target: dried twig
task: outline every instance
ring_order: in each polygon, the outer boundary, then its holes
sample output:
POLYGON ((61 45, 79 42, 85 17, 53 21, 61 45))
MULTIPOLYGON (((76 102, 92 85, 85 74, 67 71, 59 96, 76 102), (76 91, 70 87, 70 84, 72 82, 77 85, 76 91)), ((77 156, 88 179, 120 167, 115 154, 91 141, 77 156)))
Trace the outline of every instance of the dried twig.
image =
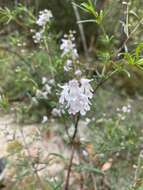
POLYGON ((73 163, 73 160, 75 152, 75 140, 78 130, 78 125, 80 118, 80 114, 78 114, 76 120, 75 125, 75 129, 73 135, 71 139, 72 151, 70 158, 68 169, 66 178, 64 190, 69 190, 69 183, 71 171, 73 163))

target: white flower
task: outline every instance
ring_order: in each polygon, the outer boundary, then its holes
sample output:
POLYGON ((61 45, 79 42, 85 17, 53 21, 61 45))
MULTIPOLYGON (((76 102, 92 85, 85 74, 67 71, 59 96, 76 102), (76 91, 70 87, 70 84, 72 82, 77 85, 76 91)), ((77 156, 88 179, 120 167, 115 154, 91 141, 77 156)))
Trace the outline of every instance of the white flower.
POLYGON ((38 20, 36 22, 38 25, 43 27, 44 26, 48 23, 53 16, 51 11, 50 10, 46 10, 46 9, 42 11, 41 10, 38 18, 38 20))
POLYGON ((43 124, 47 122, 48 121, 48 117, 47 116, 43 116, 41 123, 43 124))
POLYGON ((66 55, 70 56, 72 59, 77 59, 78 58, 78 54, 74 40, 76 39, 73 37, 72 38, 73 34, 68 35, 70 36, 64 36, 66 37, 62 39, 61 42, 62 42, 60 46, 60 49, 63 51, 62 56, 63 57, 66 55))
POLYGON ((42 84, 45 84, 47 82, 47 78, 46 77, 42 77, 42 84))
POLYGON ((69 97, 69 87, 67 83, 63 86, 62 85, 63 91, 62 89, 61 95, 59 101, 61 104, 64 104, 65 101, 68 101, 69 97))
POLYGON ((88 157, 89 155, 87 151, 86 150, 82 150, 82 152, 83 156, 88 157))
POLYGON ((90 84, 89 85, 90 80, 86 79, 83 79, 85 80, 85 84, 83 80, 80 81, 73 79, 67 83, 62 87, 63 89, 61 93, 61 95, 59 101, 61 104, 65 104, 66 102, 66 108, 68 108, 68 112, 71 114, 75 115, 76 113, 80 112, 81 115, 85 115, 88 110, 89 112, 90 108, 90 99, 91 99, 93 95, 92 92, 93 90, 90 84), (83 83, 80 83, 81 82, 83 83))
POLYGON ((20 43, 18 43, 17 46, 21 47, 23 45, 20 43))
POLYGON ((40 42, 43 38, 43 30, 40 31, 35 33, 35 35, 33 35, 34 42, 36 43, 40 43, 40 42))
POLYGON ((131 105, 129 104, 126 106, 131 109, 131 105))
POLYGON ((61 51, 62 49, 65 54, 73 50, 74 47, 75 49, 75 44, 73 44, 73 42, 69 39, 62 39, 62 41, 61 39, 62 43, 60 47, 61 51))
POLYGON ((131 106, 129 105, 125 106, 122 107, 122 112, 125 113, 130 113, 131 111, 131 106))
POLYGON ((80 69, 79 69, 75 71, 75 75, 79 77, 83 74, 82 73, 80 69))
POLYGON ((122 110, 125 114, 126 113, 128 109, 125 105, 124 107, 123 105, 122 110))
POLYGON ((61 110, 56 108, 53 108, 52 112, 51 112, 54 117, 60 117, 61 115, 61 110))
POLYGON ((37 101, 36 97, 32 97, 32 99, 31 99, 33 104, 38 105, 38 101, 37 101))
POLYGON ((44 87, 45 91, 46 89, 47 94, 50 94, 51 92, 51 86, 48 85, 50 84, 46 84, 44 87))
POLYGON ((125 120, 125 118, 127 117, 123 116, 122 115, 121 120, 125 120))
POLYGON ((120 108, 117 108, 116 111, 119 112, 120 110, 120 108))
POLYGON ((64 66, 64 70, 67 72, 71 70, 72 68, 72 60, 68 59, 66 62, 66 64, 64 66))
POLYGON ((75 97, 71 98, 69 110, 69 113, 74 115, 79 112, 80 112, 81 115, 85 115, 87 111, 91 110, 90 109, 90 105, 89 107, 90 103, 90 102, 88 98, 88 97, 81 93, 80 93, 75 97))
POLYGON ((85 120, 87 124, 89 124, 91 120, 90 118, 86 118, 85 120))
POLYGON ((84 94, 85 92, 85 96, 86 95, 90 98, 94 97, 93 96, 93 89, 91 85, 90 86, 90 82, 91 80, 85 78, 81 78, 80 83, 81 81, 81 89, 83 92, 84 94))
POLYGON ((55 80, 54 79, 50 79, 48 82, 49 84, 54 85, 55 84, 55 80))

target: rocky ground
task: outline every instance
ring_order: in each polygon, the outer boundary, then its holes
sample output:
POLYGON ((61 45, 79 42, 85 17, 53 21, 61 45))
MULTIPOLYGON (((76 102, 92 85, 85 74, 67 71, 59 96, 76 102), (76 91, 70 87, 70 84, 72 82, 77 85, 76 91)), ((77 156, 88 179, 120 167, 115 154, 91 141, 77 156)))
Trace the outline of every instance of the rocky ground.
MULTIPOLYGON (((37 172, 39 176, 43 178, 43 177, 47 176, 49 180, 53 180, 57 178, 61 173, 65 176, 66 166, 71 153, 70 147, 64 144, 64 139, 66 142, 67 138, 66 132, 61 139, 58 132, 60 128, 64 127, 54 120, 50 121, 46 124, 42 125, 43 124, 22 125, 17 123, 13 114, 6 115, 0 115, 0 146, 1 168, 4 164, 5 168, 1 173, 1 180, 8 181, 10 180, 10 184, 16 181, 17 177, 17 170, 19 170, 18 165, 23 158, 28 159, 29 164, 32 169, 32 163, 34 163, 34 168, 37 172), (43 130, 43 126, 45 129, 47 124, 47 130, 43 130), (5 160, 7 164, 5 165, 5 160)), ((87 133, 84 132, 87 126, 87 122, 81 122, 80 125, 82 125, 82 130, 79 132, 81 140, 87 139, 87 133)), ((74 163, 78 163, 78 157, 76 154, 74 161, 74 163)), ((69 131, 72 135, 73 129, 74 128, 70 127, 69 131)), ((73 179, 71 177, 71 183, 75 182, 74 181, 74 176, 73 179)), ((9 189, 7 186, 5 190, 9 189)), ((77 174, 72 174, 75 175, 77 174)))

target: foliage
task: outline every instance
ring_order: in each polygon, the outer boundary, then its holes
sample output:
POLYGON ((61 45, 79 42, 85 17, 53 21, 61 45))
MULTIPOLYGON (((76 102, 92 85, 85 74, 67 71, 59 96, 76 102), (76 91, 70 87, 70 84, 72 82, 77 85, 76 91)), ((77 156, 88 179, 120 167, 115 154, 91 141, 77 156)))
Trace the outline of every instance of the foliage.
MULTIPOLYGON (((118 1, 114 2, 115 6, 120 5, 121 11, 119 15, 116 10, 111 11, 111 16, 115 14, 122 17, 120 23, 109 18, 110 5, 104 9, 104 5, 97 4, 91 0, 79 2, 71 2, 69 11, 73 5, 73 10, 80 30, 81 42, 85 51, 85 55, 80 56, 77 49, 75 31, 70 31, 64 35, 60 43, 59 40, 62 34, 57 34, 56 21, 56 12, 53 13, 49 10, 40 11, 35 17, 35 9, 19 4, 12 8, 0 8, 0 22, 6 32, 10 28, 11 32, 7 35, 2 37, 0 48, 0 80, 1 88, 0 107, 7 112, 12 104, 13 106, 12 111, 14 112, 18 123, 22 121, 26 123, 37 121, 42 123, 41 127, 35 130, 33 138, 31 135, 27 142, 24 133, 23 126, 16 128, 19 132, 17 137, 13 136, 7 147, 8 157, 8 168, 12 168, 13 163, 15 169, 12 173, 14 177, 14 181, 13 190, 18 189, 23 183, 23 189, 32 189, 36 188, 52 190, 60 189, 71 190, 76 188, 87 189, 116 189, 116 178, 125 178, 128 182, 118 182, 118 185, 123 184, 123 189, 142 189, 142 135, 141 122, 142 118, 141 107, 137 107, 130 100, 123 105, 120 101, 117 107, 113 107, 114 99, 120 100, 120 96, 113 91, 112 94, 102 91, 100 87, 105 87, 109 92, 113 83, 119 83, 122 76, 128 78, 129 81, 134 80, 134 72, 142 72, 143 60, 142 55, 143 43, 141 42, 140 32, 142 28, 142 15, 141 11, 136 9, 135 2, 128 2, 124 1, 122 4, 118 1), (37 141, 41 143, 44 135, 49 138, 51 130, 48 125, 49 118, 58 118, 57 122, 62 124, 62 128, 55 130, 57 134, 61 136, 60 141, 62 145, 72 154, 68 157, 57 153, 49 153, 43 163, 44 152, 42 147, 35 148, 37 141), (57 159, 56 164, 60 163, 63 167, 56 176, 52 177, 46 173, 43 178, 39 174, 40 170, 47 169, 54 160, 57 159), (86 42, 86 32, 83 30, 89 25, 95 25, 97 37, 94 43, 94 47, 86 42), (112 30, 106 28, 109 25, 113 25, 112 30), (16 163, 11 162, 12 155, 16 163), (85 132, 82 123, 83 120, 85 124, 85 132), (22 142, 20 142, 19 133, 22 138, 22 142), (135 171, 130 168, 134 166, 135 171), (44 168, 40 169, 42 164, 44 168), (109 102, 108 95, 111 99, 109 102)), ((69 2, 63 5, 68 6, 69 2)), ((140 97, 136 97, 138 102, 140 97)), ((64 31, 68 30, 65 26, 64 31)), ((63 33, 62 28, 59 32, 63 33)), ((126 82, 125 78, 121 81, 126 82)))

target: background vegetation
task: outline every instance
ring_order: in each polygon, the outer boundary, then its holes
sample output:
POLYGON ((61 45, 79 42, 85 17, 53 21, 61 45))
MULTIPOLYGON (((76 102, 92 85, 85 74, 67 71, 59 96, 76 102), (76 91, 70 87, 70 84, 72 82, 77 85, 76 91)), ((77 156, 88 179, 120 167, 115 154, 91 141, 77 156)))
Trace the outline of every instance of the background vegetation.
MULTIPOLYGON (((38 139, 46 135, 50 139, 60 136, 60 142, 56 141, 67 150, 71 150, 71 145, 66 136, 65 122, 67 123, 69 132, 72 131, 74 118, 68 117, 68 113, 64 113, 64 117, 53 117, 52 111, 58 104, 58 96, 60 92, 60 85, 68 80, 68 76, 63 70, 65 60, 61 56, 60 44, 64 34, 72 30, 76 30, 76 42, 80 55, 81 69, 87 68, 85 73, 88 77, 92 77, 95 81, 95 89, 102 78, 105 82, 96 93, 92 101, 92 107, 87 116, 82 118, 79 131, 79 137, 75 140, 76 155, 77 159, 73 165, 72 178, 69 190, 75 189, 86 190, 143 190, 143 131, 142 127, 143 111, 142 105, 143 97, 143 62, 142 53, 143 45, 142 41, 143 21, 142 0, 131 0, 127 1, 117 0, 93 0, 92 4, 98 16, 94 18, 90 11, 84 10, 80 7, 81 3, 89 3, 89 1, 83 0, 69 1, 71 0, 25 0, 24 2, 19 0, 1 0, 0 5, 0 102, 1 112, 7 114, 15 113, 16 123, 20 124, 22 130, 23 124, 36 123, 41 123, 43 120, 43 116, 48 116, 49 120, 39 126, 40 134, 33 138, 38 139), (48 9, 52 11, 53 17, 52 21, 49 26, 45 29, 45 34, 47 41, 41 43, 41 45, 34 43, 32 30, 39 30, 35 22, 39 14, 39 10, 48 9), (44 91, 45 87, 42 81, 43 76, 47 78, 51 91, 47 98, 37 96, 37 90, 44 91), (106 74, 109 70, 113 71, 118 70, 118 74, 113 76, 106 82, 106 74), (53 119, 61 126, 57 128, 52 126, 53 119), (50 80, 54 78, 54 82, 50 80)), ((60 159, 57 162, 64 166, 61 170, 52 177, 47 173, 39 179, 36 164, 40 164, 42 154, 40 154, 33 160, 29 162, 29 156, 23 153, 25 148, 23 144, 16 139, 12 139, 8 144, 7 153, 7 168, 13 168, 12 155, 16 158, 15 166, 14 182, 7 182, 2 182, 7 190, 10 183, 11 190, 21 190, 21 183, 26 190, 33 190, 37 187, 44 190, 62 190, 65 182, 65 172, 68 166, 69 157, 60 153, 54 155, 60 159), (33 170, 36 171, 33 176, 33 170)), ((49 159, 44 166, 44 169, 50 165, 49 159)))

